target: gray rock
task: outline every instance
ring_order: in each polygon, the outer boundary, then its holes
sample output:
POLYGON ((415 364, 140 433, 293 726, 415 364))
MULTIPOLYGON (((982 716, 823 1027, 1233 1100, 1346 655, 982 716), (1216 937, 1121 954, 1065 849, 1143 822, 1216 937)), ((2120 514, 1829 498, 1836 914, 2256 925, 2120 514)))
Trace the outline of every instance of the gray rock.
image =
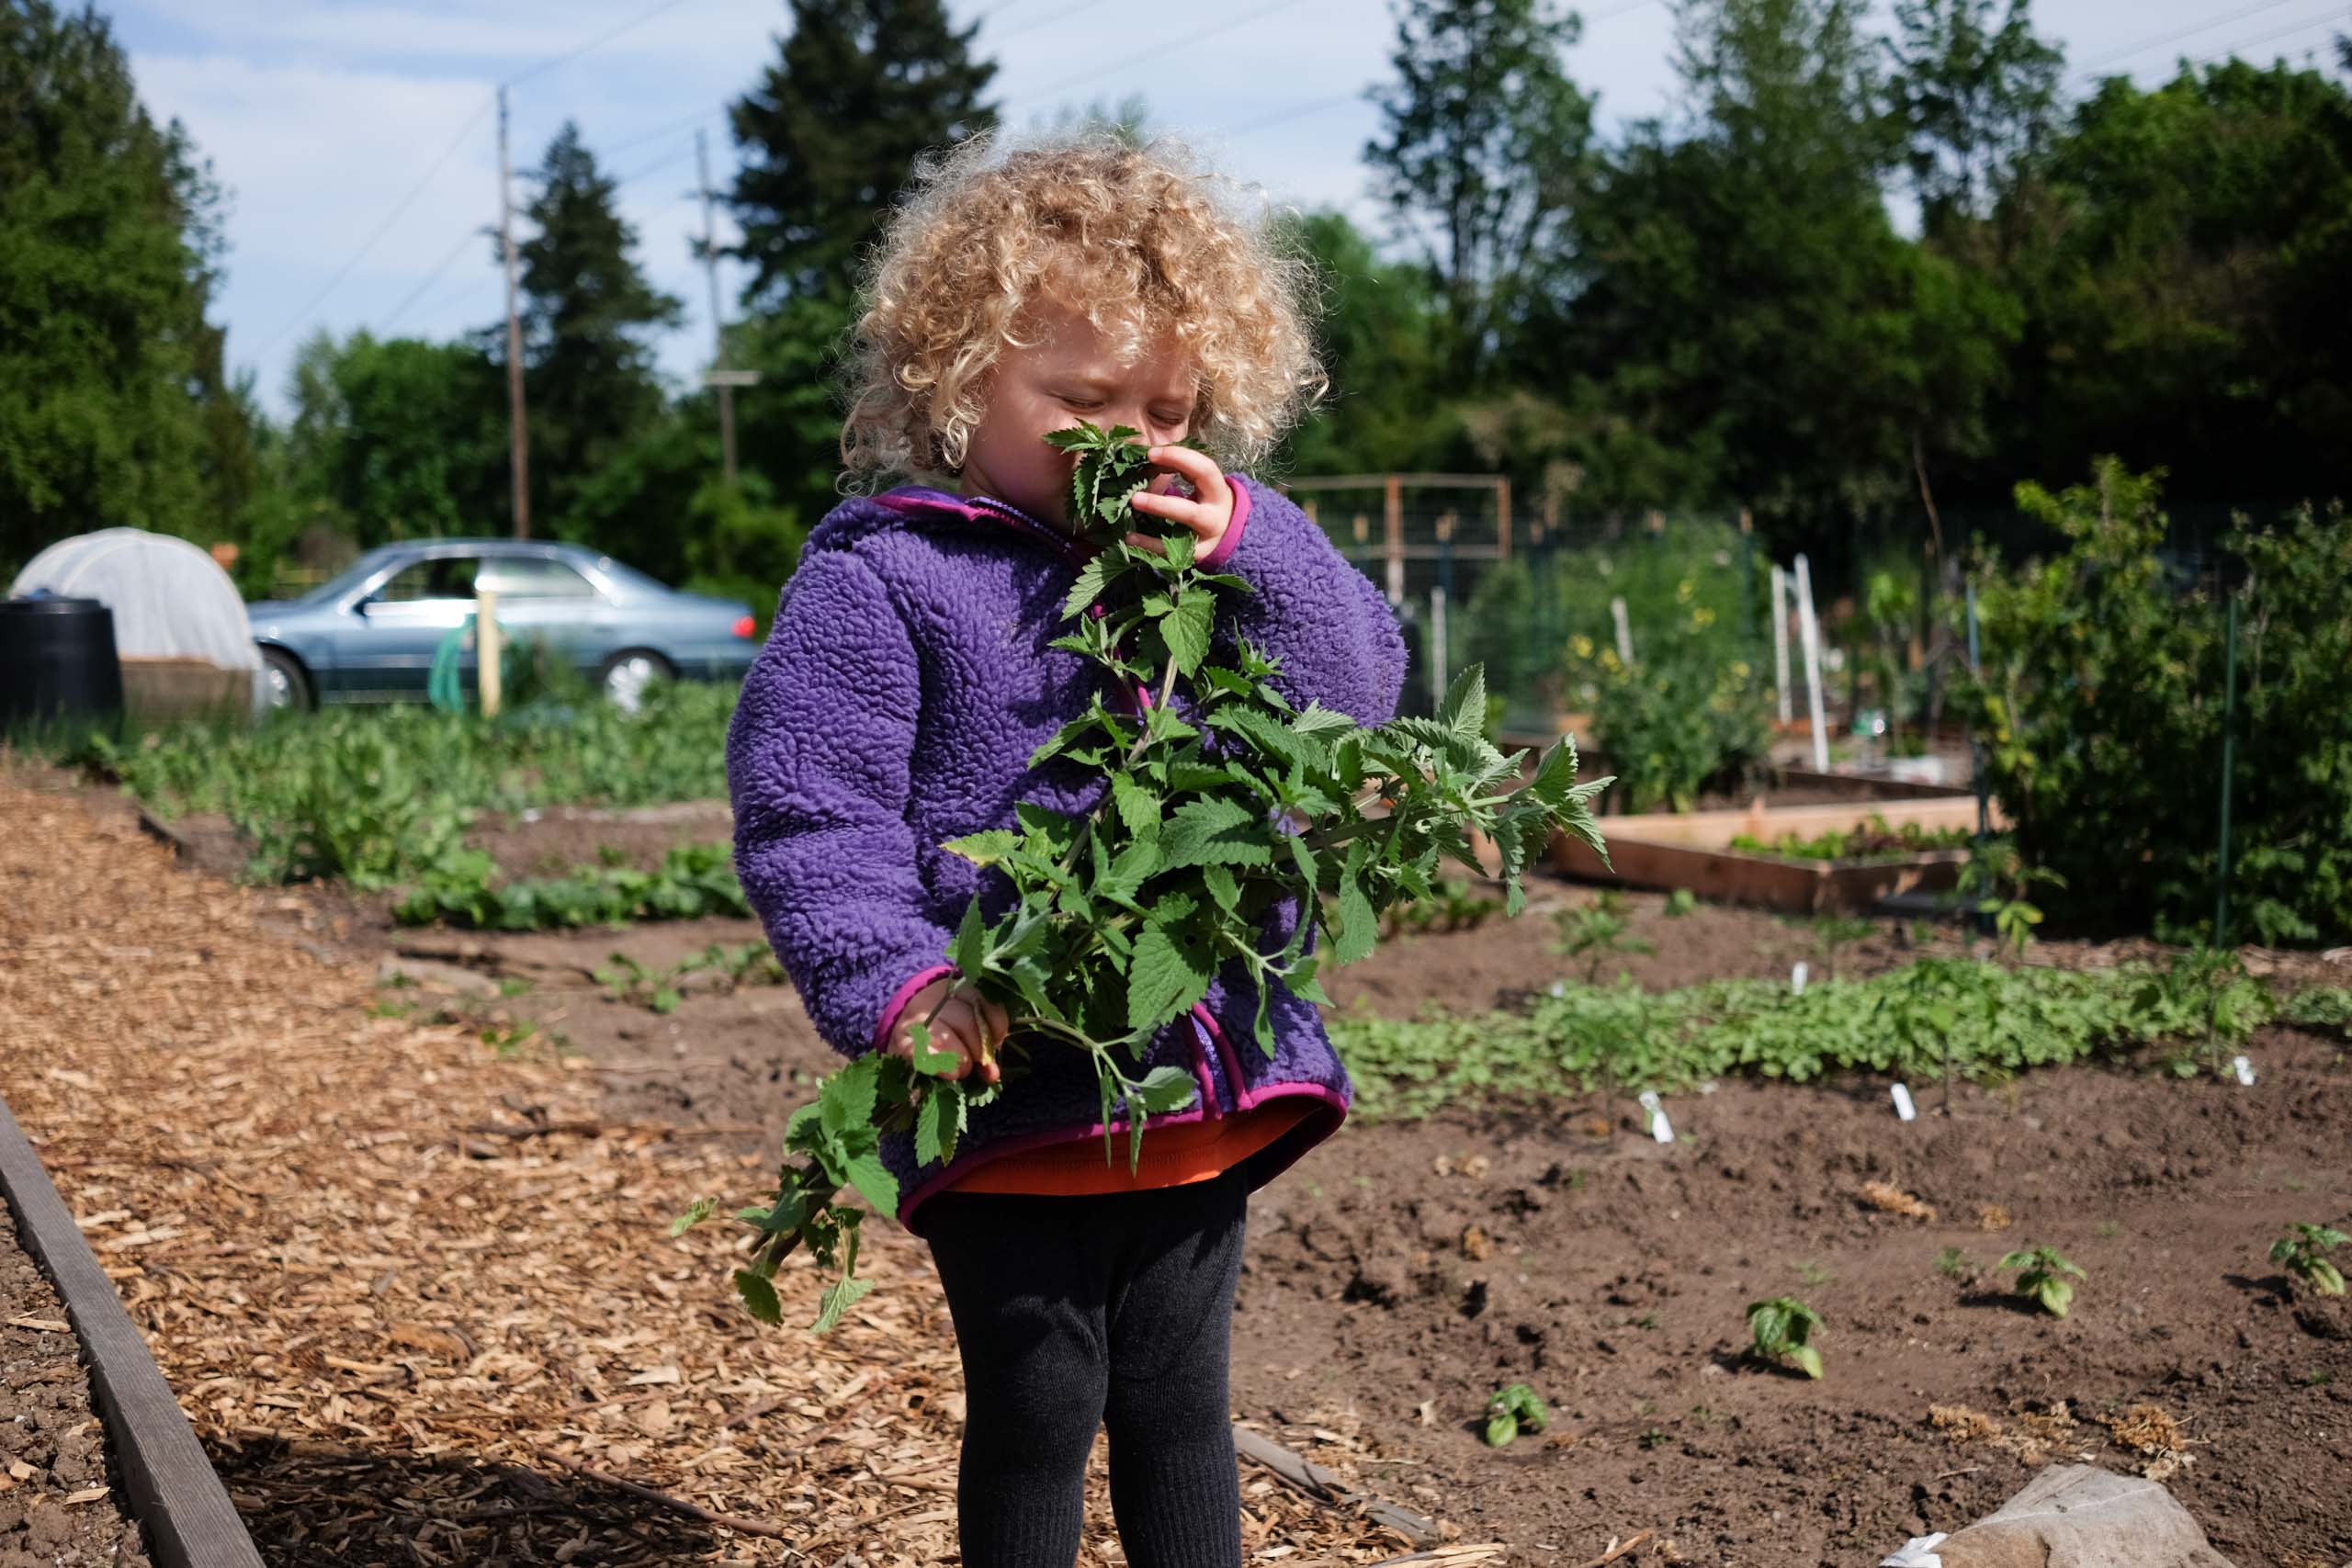
POLYGON ((2081 1465, 2049 1467, 1993 1515, 1949 1537, 1936 1549, 1943 1568, 2233 1568, 2211 1546, 2196 1520, 2157 1483, 2081 1465))

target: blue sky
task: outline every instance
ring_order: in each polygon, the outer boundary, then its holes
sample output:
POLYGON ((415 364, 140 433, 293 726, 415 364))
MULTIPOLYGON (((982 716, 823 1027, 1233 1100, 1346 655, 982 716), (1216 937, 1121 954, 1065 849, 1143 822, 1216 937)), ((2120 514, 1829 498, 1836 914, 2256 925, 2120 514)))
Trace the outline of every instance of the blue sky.
MULTIPOLYGON (((707 288, 687 243, 702 228, 692 148, 697 122, 711 134, 714 184, 725 186, 733 166, 720 110, 772 59, 788 12, 781 0, 676 0, 638 26, 656 0, 122 0, 111 11, 151 112, 181 118, 231 194, 225 284, 217 305, 234 367, 257 368, 264 402, 278 411, 293 346, 316 327, 445 336, 498 320, 503 297, 485 231, 497 215, 494 87, 510 80, 515 166, 531 167, 567 117, 616 176, 649 275, 685 302, 685 321, 660 345, 663 372, 684 382, 706 365, 712 343, 707 288)), ((1341 207, 1377 228, 1358 153, 1376 124, 1363 90, 1386 77, 1394 28, 1385 0, 1209 0, 1168 9, 1058 0, 950 0, 958 21, 980 20, 979 46, 1000 61, 995 96, 1012 125, 1050 122, 1058 111, 1140 93, 1157 126, 1187 133, 1222 167, 1285 202, 1341 207)), ((2343 0, 2041 0, 2036 22, 2066 45, 2070 62, 2157 79, 2182 55, 2324 56, 2331 28, 2352 28, 2343 0)), ((1672 17, 1667 0, 1594 0, 1569 66, 1611 122, 1668 108, 1672 17)), ((736 278, 721 278, 730 310, 736 278)))

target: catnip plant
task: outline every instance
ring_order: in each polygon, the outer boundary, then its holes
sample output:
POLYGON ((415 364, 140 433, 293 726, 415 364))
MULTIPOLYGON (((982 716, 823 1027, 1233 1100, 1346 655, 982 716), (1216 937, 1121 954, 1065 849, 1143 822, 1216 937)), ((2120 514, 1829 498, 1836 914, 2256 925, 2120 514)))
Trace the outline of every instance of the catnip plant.
MULTIPOLYGON (((1069 516, 1094 547, 1069 591, 1058 647, 1083 657, 1105 677, 1089 709, 1035 750, 1032 767, 1059 758, 1109 777, 1100 806, 1082 818, 1021 805, 1016 826, 972 834, 944 847, 1007 878, 1015 897, 994 919, 971 901, 945 954, 957 975, 949 995, 977 995, 1010 1016, 996 1084, 955 1077, 956 1055, 931 1049, 926 1018, 909 1057, 876 1052, 833 1072, 789 1122, 776 1191, 735 1217, 754 1232, 735 1283, 755 1317, 780 1322, 774 1272, 800 1246, 830 1274, 814 1326, 829 1330, 869 1286, 854 1274, 861 1212, 839 1200, 853 1188, 878 1213, 896 1213, 899 1189, 878 1155, 885 1131, 910 1130, 919 1163, 951 1161, 973 1111, 1019 1087, 1031 1052, 1074 1049, 1091 1057, 1099 1085, 1106 1160, 1118 1157, 1114 1116, 1127 1113, 1125 1156, 1134 1168, 1151 1118, 1189 1107, 1198 1089, 1182 1067, 1141 1068, 1155 1035, 1203 1000, 1219 969, 1238 960, 1256 987, 1255 1043, 1271 1056, 1276 1042, 1268 1010, 1273 986, 1329 1006, 1317 976, 1323 963, 1352 964, 1373 952, 1386 909, 1433 896, 1448 859, 1482 874, 1473 834, 1494 845, 1511 915, 1524 907, 1521 873, 1563 830, 1603 851, 1590 801, 1611 780, 1577 784, 1574 743, 1563 737, 1527 771, 1525 752, 1507 756, 1487 740, 1484 674, 1475 666, 1452 684, 1436 714, 1369 728, 1317 704, 1297 708, 1276 689, 1277 663, 1242 639, 1215 652, 1219 595, 1250 592, 1243 578, 1202 569, 1188 528, 1132 511, 1129 501, 1156 473, 1133 429, 1083 424, 1045 437, 1076 457, 1069 516), (1285 906, 1297 915, 1279 947, 1265 934, 1285 906), (1158 551, 1127 542, 1137 532, 1159 542, 1158 551)), ((715 1212, 706 1200, 679 1218, 673 1235, 715 1212)))

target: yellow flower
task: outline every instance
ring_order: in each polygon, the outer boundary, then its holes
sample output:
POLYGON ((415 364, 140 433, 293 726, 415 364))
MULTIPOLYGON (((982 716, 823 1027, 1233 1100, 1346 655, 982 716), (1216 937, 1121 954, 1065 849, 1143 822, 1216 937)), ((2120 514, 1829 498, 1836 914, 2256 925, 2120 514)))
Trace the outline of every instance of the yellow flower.
POLYGON ((1579 660, 1591 659, 1595 650, 1590 637, 1581 635, 1572 637, 1569 647, 1572 655, 1579 660))
POLYGON ((1751 674, 1750 666, 1744 661, 1734 661, 1730 667, 1735 678, 1745 682, 1751 674))
POLYGON ((1683 579, 1677 583, 1677 597, 1679 602, 1689 603, 1695 595, 1695 585, 1691 579, 1683 579))
POLYGON ((1713 624, 1716 617, 1714 612, 1710 608, 1702 606, 1694 609, 1692 613, 1692 623, 1694 629, 1702 629, 1713 624))
POLYGON ((1623 668, 1616 651, 1612 649, 1603 648, 1600 653, 1600 661, 1603 667, 1612 672, 1616 672, 1623 668))

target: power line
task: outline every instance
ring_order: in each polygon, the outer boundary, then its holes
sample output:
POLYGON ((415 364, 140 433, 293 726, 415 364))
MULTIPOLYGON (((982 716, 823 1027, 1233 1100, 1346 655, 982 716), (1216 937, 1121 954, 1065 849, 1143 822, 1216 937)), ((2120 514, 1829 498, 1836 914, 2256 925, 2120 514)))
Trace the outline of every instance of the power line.
POLYGON ((1276 0, 1208 28, 1170 36, 1122 59, 1092 66, 1064 80, 1033 92, 1035 97, 1049 97, 1071 87, 1162 56, 1177 48, 1191 48, 1208 39, 1296 6, 1301 0, 1276 0))
POLYGON ((260 353, 266 358, 294 331, 307 322, 323 301, 334 292, 423 193, 440 171, 459 150, 467 137, 497 100, 492 94, 462 124, 455 137, 378 227, 309 302, 268 340, 260 353))
POLYGON ((480 229, 469 229, 460 238, 458 242, 413 290, 379 322, 379 331, 387 333, 447 271, 483 233, 480 229))
POLYGON ((616 190, 625 187, 695 156, 692 148, 666 155, 634 171, 627 176, 612 182, 612 188, 616 190))
POLYGON ((1080 0, 1080 3, 1031 20, 1003 32, 993 39, 992 45, 999 46, 1007 41, 1082 12, 1097 9, 1097 0, 1080 0))
POLYGON ((2074 74, 2086 77, 2106 65, 2220 26, 2274 9, 2295 0, 2259 0, 2256 4, 2225 15, 2214 17, 2188 27, 2144 39, 2121 49, 2110 51, 2077 66, 2074 74))
POLYGON ((1282 110, 1227 128, 1218 133, 1225 136, 1238 136, 1314 114, 1321 113, 1346 103, 1363 101, 1363 89, 1359 89, 1282 110))
POLYGON ((684 0, 662 0, 650 9, 564 53, 527 67, 505 79, 505 85, 513 85, 561 66, 611 42, 680 5, 684 0))
POLYGON ((1646 7, 1658 2, 1658 0, 1627 0, 1627 3, 1619 5, 1584 18, 1586 25, 1610 20, 1646 7))
POLYGON ((2339 13, 2308 19, 2256 37, 2241 39, 2222 49, 2191 61, 2191 64, 2204 64, 2237 55, 2240 51, 2269 42, 2275 39, 2319 28, 2331 28, 2344 25, 2346 15, 2339 13))
POLYGON ((692 129, 728 113, 724 107, 715 109, 706 109, 687 118, 642 131, 623 141, 609 144, 605 150, 605 158, 680 131, 692 129))

